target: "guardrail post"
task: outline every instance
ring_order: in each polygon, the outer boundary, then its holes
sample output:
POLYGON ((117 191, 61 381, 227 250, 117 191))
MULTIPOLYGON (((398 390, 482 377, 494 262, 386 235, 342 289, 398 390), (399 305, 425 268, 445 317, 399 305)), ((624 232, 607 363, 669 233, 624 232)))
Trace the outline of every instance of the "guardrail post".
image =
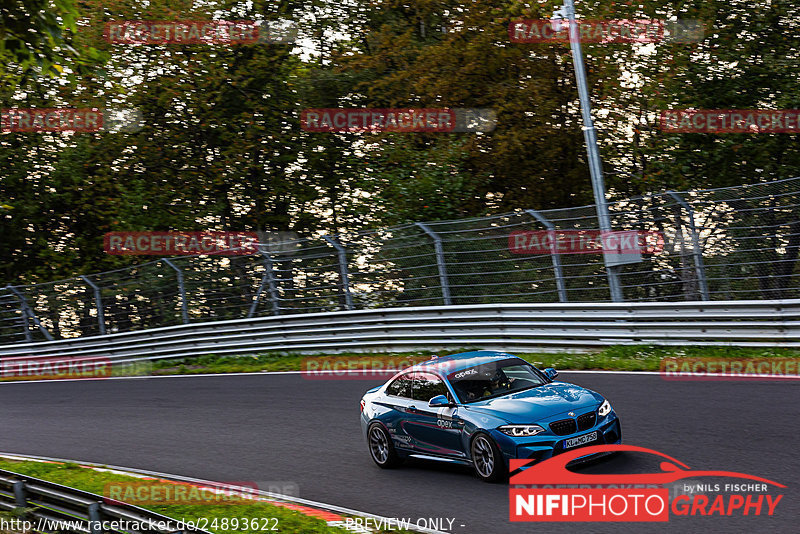
POLYGON ((694 219, 695 213, 692 207, 684 198, 674 191, 665 192, 672 197, 676 202, 688 212, 689 218, 689 226, 691 235, 693 250, 693 261, 700 290, 701 300, 706 301, 710 300, 702 252, 700 245, 699 236, 694 219))
POLYGON ((426 223, 415 223, 415 225, 419 227, 433 240, 440 282, 444 304, 448 306, 452 304, 447 271, 441 239, 426 223))
POLYGON ((322 237, 325 241, 336 249, 338 254, 338 262, 342 289, 345 299, 345 306, 347 310, 351 310, 354 308, 349 281, 349 275, 347 265, 346 249, 336 240, 328 236, 324 235, 322 237))
POLYGON ((16 507, 27 508, 27 494, 24 481, 18 481, 13 483, 12 487, 15 500, 16 507))
MULTIPOLYGON (((555 248, 555 240, 551 238, 551 257, 555 275, 555 279, 559 297, 559 301, 563 303, 568 301, 562 266, 560 259, 560 257, 555 248)), ((533 217, 550 231, 555 231, 555 225, 540 213, 538 211, 531 209, 527 209, 526 212, 533 217)))
POLYGON ((49 331, 42 325, 38 318, 28 304, 25 298, 14 286, 9 285, 5 287, 10 290, 19 300, 25 323, 26 340, 31 342, 30 332, 28 328, 29 320, 32 320, 48 341, 52 341, 53 338, 49 331))
POLYGON ((264 263, 265 271, 262 277, 261 282, 255 296, 253 303, 252 303, 247 317, 252 318, 255 314, 263 291, 267 286, 272 306, 273 315, 279 315, 280 311, 274 274, 273 261, 269 252, 265 250, 263 246, 259 246, 259 253, 262 257, 264 263))
POLYGON ((90 534, 103 534, 102 525, 101 509, 100 504, 95 502, 88 505, 88 511, 90 534))
POLYGON ((106 327, 105 322, 102 302, 100 288, 95 284, 87 277, 81 274, 80 278, 88 285, 93 289, 95 302, 96 307, 98 315, 98 322, 100 335, 106 335, 106 327))
POLYGON ((183 275, 181 270, 168 259, 165 258, 162 260, 176 272, 179 289, 181 295, 182 315, 182 319, 184 324, 189 324, 188 313, 188 304, 187 302, 185 288, 183 275))

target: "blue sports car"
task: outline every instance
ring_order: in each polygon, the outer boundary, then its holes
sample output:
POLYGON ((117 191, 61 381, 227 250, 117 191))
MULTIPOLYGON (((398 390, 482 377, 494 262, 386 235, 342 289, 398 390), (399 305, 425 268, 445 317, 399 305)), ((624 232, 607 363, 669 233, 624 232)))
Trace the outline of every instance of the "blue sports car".
POLYGON ((474 351, 433 359, 403 370, 385 384, 369 390, 361 400, 361 425, 372 459, 381 468, 396 467, 406 456, 472 465, 479 478, 488 481, 502 480, 508 476, 509 459, 543 460, 568 450, 590 445, 622 443, 620 423, 608 400, 591 390, 572 384, 554 381, 557 373, 552 367, 541 371, 524 360, 507 353, 491 351, 474 351))

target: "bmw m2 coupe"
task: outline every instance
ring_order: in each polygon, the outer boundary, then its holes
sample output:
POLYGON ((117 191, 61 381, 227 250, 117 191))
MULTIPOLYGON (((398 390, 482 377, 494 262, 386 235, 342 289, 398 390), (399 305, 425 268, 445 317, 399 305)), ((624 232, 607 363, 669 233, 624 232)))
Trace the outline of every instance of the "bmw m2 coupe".
POLYGON ((538 461, 584 446, 621 443, 620 423, 608 400, 596 392, 573 384, 555 381, 557 373, 552 367, 541 370, 514 355, 493 351, 476 351, 432 359, 403 370, 385 384, 369 390, 361 400, 361 424, 371 457, 378 466, 384 468, 395 467, 408 457, 459 463, 472 466, 480 479, 494 481, 507 478, 509 459, 531 459, 538 461))

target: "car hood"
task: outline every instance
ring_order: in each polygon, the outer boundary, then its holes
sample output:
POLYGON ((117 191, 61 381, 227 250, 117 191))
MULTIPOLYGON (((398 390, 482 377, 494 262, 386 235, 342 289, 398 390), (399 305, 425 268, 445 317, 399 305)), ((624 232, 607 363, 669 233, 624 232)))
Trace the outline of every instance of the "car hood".
POLYGON ((554 382, 517 393, 468 404, 465 406, 467 410, 494 416, 505 420, 511 423, 533 423, 540 420, 545 420, 566 412, 575 411, 577 415, 582 411, 587 411, 594 408, 603 401, 603 397, 588 389, 572 384, 560 382, 554 382))

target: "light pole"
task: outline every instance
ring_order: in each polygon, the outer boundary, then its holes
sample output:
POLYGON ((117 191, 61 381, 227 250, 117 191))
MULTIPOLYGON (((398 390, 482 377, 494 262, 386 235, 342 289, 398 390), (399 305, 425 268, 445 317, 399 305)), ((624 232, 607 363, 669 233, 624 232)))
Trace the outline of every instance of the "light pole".
MULTIPOLYGON (((569 22, 568 27, 569 35, 584 126, 583 131, 586 143, 589 167, 593 191, 601 234, 612 231, 608 206, 605 195, 605 189, 601 161, 597 144, 596 131, 591 114, 590 100, 578 29, 575 17, 574 0, 565 0, 562 8, 554 12, 552 25, 555 32, 560 30, 560 21, 566 18, 569 22)), ((605 253, 604 258, 612 301, 619 302, 624 301, 621 284, 619 280, 618 265, 609 265, 609 259, 605 253)))

